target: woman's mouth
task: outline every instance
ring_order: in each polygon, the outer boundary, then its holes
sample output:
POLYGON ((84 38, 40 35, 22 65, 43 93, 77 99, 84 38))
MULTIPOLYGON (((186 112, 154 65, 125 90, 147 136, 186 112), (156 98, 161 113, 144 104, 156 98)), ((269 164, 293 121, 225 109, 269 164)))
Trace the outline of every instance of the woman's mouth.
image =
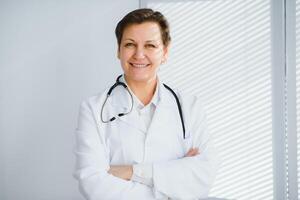
POLYGON ((151 64, 147 64, 135 63, 130 63, 131 66, 137 68, 144 68, 150 65, 151 64))

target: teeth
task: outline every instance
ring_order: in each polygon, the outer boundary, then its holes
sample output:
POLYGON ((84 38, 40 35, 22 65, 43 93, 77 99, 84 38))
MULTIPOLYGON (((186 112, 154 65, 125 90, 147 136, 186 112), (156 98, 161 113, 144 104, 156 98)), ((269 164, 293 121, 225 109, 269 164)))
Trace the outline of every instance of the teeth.
POLYGON ((133 67, 142 68, 147 67, 147 64, 133 64, 132 63, 133 67))

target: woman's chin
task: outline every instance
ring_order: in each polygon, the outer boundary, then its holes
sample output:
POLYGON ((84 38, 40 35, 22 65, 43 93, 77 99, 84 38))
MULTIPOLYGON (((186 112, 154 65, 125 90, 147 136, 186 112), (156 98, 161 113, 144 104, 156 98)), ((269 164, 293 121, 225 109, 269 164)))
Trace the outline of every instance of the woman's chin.
POLYGON ((155 79, 156 76, 152 76, 145 74, 141 75, 133 75, 127 76, 126 74, 126 78, 128 81, 137 82, 148 82, 154 79, 155 79))

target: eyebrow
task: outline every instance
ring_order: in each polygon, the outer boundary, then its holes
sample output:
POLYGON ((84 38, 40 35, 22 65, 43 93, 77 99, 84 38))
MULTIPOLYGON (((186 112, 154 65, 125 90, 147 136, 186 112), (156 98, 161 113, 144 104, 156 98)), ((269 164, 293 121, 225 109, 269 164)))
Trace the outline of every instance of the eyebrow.
POLYGON ((125 40, 129 40, 135 42, 133 39, 123 39, 125 40))
POLYGON ((153 40, 148 40, 145 42, 157 42, 159 41, 153 40))
MULTIPOLYGON (((153 42, 157 42, 159 41, 153 40, 147 40, 146 43, 153 42)), ((125 40, 129 40, 135 42, 133 39, 127 38, 129 39, 123 39, 125 40)))

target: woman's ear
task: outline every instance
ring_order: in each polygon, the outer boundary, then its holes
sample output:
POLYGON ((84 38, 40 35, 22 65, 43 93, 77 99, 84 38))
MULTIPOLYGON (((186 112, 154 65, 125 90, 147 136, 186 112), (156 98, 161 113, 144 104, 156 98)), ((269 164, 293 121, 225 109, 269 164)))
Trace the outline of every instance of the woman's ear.
POLYGON ((169 56, 170 44, 169 45, 164 47, 164 52, 163 59, 165 63, 166 61, 167 60, 169 56))

